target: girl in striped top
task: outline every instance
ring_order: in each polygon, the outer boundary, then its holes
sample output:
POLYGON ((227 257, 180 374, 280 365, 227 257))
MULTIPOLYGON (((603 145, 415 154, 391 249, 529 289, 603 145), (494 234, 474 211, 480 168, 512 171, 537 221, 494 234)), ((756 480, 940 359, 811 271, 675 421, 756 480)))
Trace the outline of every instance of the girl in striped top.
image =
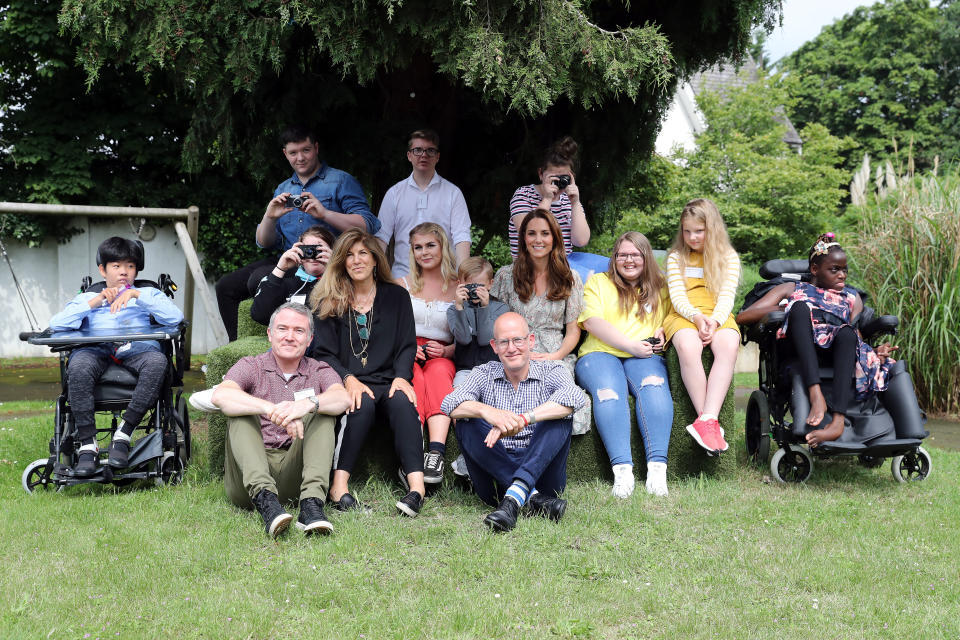
POLYGON ((695 199, 686 204, 681 215, 680 228, 666 260, 668 288, 673 309, 663 323, 667 340, 671 340, 678 354, 683 381, 698 417, 687 429, 693 438, 713 456, 729 448, 718 421, 718 415, 732 379, 740 338, 738 327, 731 312, 740 275, 740 263, 738 255, 731 245, 723 220, 715 204, 707 199, 695 199), (704 370, 701 357, 703 349, 709 345, 715 359, 708 378, 704 370))
POLYGON ((508 231, 511 253, 514 260, 518 257, 518 230, 525 216, 533 210, 538 209, 551 213, 561 229, 565 255, 573 252, 573 246, 583 247, 590 241, 590 231, 575 179, 578 146, 571 136, 567 136, 552 145, 545 153, 537 173, 541 183, 519 187, 511 199, 508 231))

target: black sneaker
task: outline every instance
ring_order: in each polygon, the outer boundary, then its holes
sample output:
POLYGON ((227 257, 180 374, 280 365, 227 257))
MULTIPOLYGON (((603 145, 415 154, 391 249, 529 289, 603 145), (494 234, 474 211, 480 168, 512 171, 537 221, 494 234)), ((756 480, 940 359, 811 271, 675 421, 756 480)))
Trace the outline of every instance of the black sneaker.
POLYGON ((497 509, 488 514, 484 519, 484 523, 496 532, 508 532, 514 528, 520 508, 518 503, 513 499, 509 497, 505 497, 501 502, 497 509))
POLYGON ((128 467, 128 462, 130 447, 130 442, 120 439, 114 439, 111 443, 109 450, 108 465, 114 468, 121 469, 128 467))
POLYGON ((295 526, 309 536, 311 533, 330 534, 333 530, 333 525, 326 519, 323 508, 323 502, 317 498, 311 497, 300 501, 300 512, 295 526))
POLYGON ((293 517, 283 509, 276 494, 263 488, 254 498, 253 502, 264 521, 266 533, 272 538, 276 538, 287 529, 293 517))
POLYGON ((78 461, 74 468, 74 476, 85 477, 94 475, 97 471, 98 465, 98 451, 84 450, 78 454, 78 461))
POLYGON ((564 514, 567 504, 566 500, 556 497, 549 497, 539 492, 530 496, 526 505, 526 511, 527 515, 547 518, 555 522, 560 520, 564 514))
POLYGON ((430 451, 424 455, 424 482, 427 484, 438 484, 442 483, 443 479, 444 462, 442 454, 437 451, 430 451))
POLYGON ((401 515, 405 515, 412 518, 417 516, 421 511, 423 504, 423 497, 419 492, 413 491, 409 491, 401 500, 396 503, 396 507, 401 515))

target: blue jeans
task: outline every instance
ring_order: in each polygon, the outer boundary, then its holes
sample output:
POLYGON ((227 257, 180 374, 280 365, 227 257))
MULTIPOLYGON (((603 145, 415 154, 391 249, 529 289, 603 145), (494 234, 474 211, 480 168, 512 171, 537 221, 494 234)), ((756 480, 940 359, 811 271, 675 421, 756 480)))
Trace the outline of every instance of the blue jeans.
POLYGON ((668 376, 663 356, 656 355, 646 358, 620 358, 605 352, 592 352, 578 358, 575 370, 578 383, 590 393, 593 399, 593 410, 597 428, 612 464, 633 464, 630 445, 630 422, 627 390, 636 400, 637 425, 643 439, 647 461, 666 462, 673 417, 673 404, 668 384, 668 376))
POLYGON ((455 433, 466 462, 474 491, 487 505, 496 506, 503 499, 504 493, 516 478, 550 497, 558 496, 563 492, 566 482, 566 464, 572 435, 572 418, 537 422, 528 447, 522 450, 508 450, 499 439, 491 449, 485 445, 484 439, 492 428, 490 424, 478 418, 456 420, 455 433))

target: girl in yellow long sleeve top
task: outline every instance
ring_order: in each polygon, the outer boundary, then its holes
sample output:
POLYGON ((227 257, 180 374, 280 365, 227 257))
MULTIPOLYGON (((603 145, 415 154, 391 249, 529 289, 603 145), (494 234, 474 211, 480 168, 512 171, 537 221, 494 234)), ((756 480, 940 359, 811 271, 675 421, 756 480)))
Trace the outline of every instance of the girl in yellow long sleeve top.
POLYGON ((666 262, 668 288, 673 309, 664 322, 665 337, 671 341, 678 353, 683 381, 698 417, 687 429, 696 442, 715 455, 729 448, 717 418, 732 379, 740 338, 738 327, 731 312, 740 275, 740 259, 732 247, 722 218, 715 204, 707 199, 695 199, 686 204, 681 215, 680 227, 666 262), (702 350, 709 345, 715 361, 708 378, 701 361, 702 350))

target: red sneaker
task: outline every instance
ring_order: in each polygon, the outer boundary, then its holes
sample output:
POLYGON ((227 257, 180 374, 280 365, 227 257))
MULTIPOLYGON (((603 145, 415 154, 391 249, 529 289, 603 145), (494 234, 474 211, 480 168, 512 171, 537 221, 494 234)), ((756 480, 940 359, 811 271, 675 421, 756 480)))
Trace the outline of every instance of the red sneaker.
POLYGON ((718 448, 719 444, 715 441, 715 432, 711 427, 711 421, 719 428, 718 423, 714 421, 703 420, 698 418, 692 424, 687 425, 686 429, 698 444, 706 450, 709 455, 715 455, 719 452, 718 448))
POLYGON ((715 419, 710 419, 706 421, 708 424, 713 436, 712 441, 714 444, 717 451, 721 452, 725 451, 730 447, 724 438, 724 430, 719 425, 718 421, 715 419))

